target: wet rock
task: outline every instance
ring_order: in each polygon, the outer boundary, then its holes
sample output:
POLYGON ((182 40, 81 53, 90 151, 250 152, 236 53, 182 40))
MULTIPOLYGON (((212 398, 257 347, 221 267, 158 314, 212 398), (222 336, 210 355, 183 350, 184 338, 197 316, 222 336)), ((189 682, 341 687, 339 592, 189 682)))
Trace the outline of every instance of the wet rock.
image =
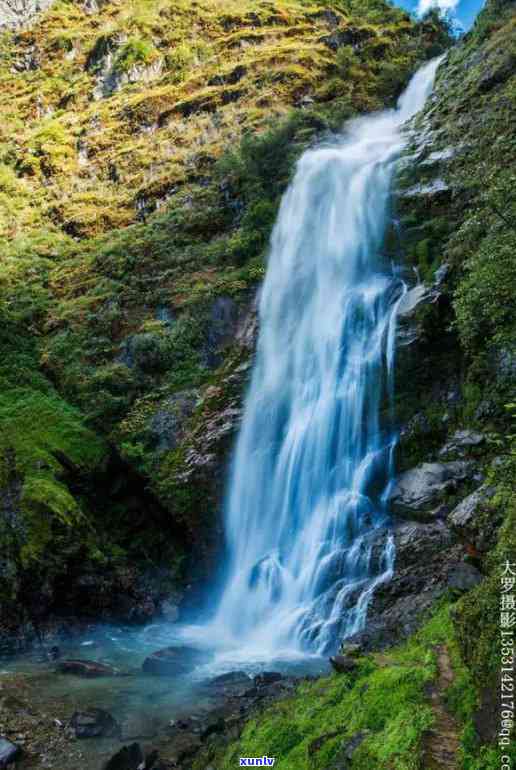
POLYGON ((210 310, 210 316, 207 337, 204 353, 205 362, 208 368, 215 368, 219 366, 222 361, 222 353, 225 346, 234 342, 239 320, 239 309, 237 303, 229 296, 222 295, 215 298, 212 303, 210 310))
POLYGON ((416 198, 423 199, 447 198, 451 193, 451 189, 443 179, 438 178, 426 184, 418 184, 405 190, 400 192, 400 196, 404 199, 416 198))
POLYGON ((264 671, 257 675, 253 678, 254 684, 258 687, 262 686, 266 686, 279 681, 283 679, 283 675, 278 672, 274 672, 264 671))
POLYGON ((459 147, 449 146, 440 150, 436 150, 429 153, 424 160, 419 161, 419 165, 423 167, 429 167, 446 162, 455 157, 461 148, 459 147))
POLYGON ((451 438, 440 451, 438 455, 443 456, 451 454, 462 455, 466 454, 471 448, 481 446, 485 441, 485 436, 481 433, 471 430, 460 430, 455 432, 451 438))
POLYGON ((333 656, 329 659, 332 666, 337 673, 350 673, 356 669, 358 664, 354 658, 339 654, 340 655, 333 656))
POLYGON ((376 531, 372 548, 372 558, 379 558, 374 554, 383 552, 387 537, 393 536, 396 551, 394 576, 377 587, 369 606, 367 624, 365 630, 346 639, 346 643, 360 644, 365 652, 382 649, 398 642, 414 632, 434 604, 448 589, 448 578, 451 571, 463 557, 464 549, 455 535, 442 520, 424 523, 412 521, 399 523, 393 530, 376 531))
POLYGON ((398 306, 398 316, 403 317, 411 316, 418 305, 426 298, 428 291, 426 285, 421 283, 409 290, 401 299, 398 306))
POLYGON ((185 646, 178 647, 169 647, 155 652, 144 660, 142 667, 144 673, 160 676, 173 676, 184 673, 209 660, 209 654, 198 649, 185 646))
POLYGON ((348 658, 353 658, 360 657, 364 651, 362 645, 355 643, 350 643, 345 641, 342 644, 339 651, 339 654, 348 658))
POLYGON ((0 767, 6 767, 18 759, 21 754, 21 748, 6 738, 0 736, 0 767))
POLYGON ((239 685, 244 684, 248 684, 251 682, 251 678, 243 671, 233 671, 216 677, 209 682, 209 686, 222 687, 231 686, 237 684, 239 685))
POLYGON ((98 708, 93 708, 86 711, 76 712, 73 714, 69 724, 69 728, 76 738, 83 739, 101 737, 120 737, 120 728, 115 719, 105 710, 98 708))
POLYGON ((477 568, 470 564, 465 562, 462 562, 452 569, 448 578, 448 586, 452 589, 462 592, 468 591, 478 585, 483 579, 482 575, 477 568))
POLYGON ((471 543, 480 551, 485 551, 491 544, 497 525, 496 516, 486 517, 481 516, 486 505, 495 493, 495 489, 487 485, 483 485, 459 503, 448 516, 448 523, 451 528, 458 533, 462 540, 471 543))
POLYGON ((94 661, 75 659, 61 661, 58 665, 56 670, 60 673, 65 674, 70 674, 86 678, 112 677, 120 675, 119 670, 109 665, 94 661))
POLYGON ((472 472, 472 464, 465 461, 456 461, 445 463, 425 463, 400 475, 396 481, 390 500, 392 510, 396 514, 414 519, 425 518, 425 514, 446 495, 456 490, 459 483, 470 477, 472 472))
POLYGON ((128 746, 125 746, 103 765, 103 770, 140 770, 141 767, 145 767, 143 753, 139 744, 138 743, 134 743, 128 746))
POLYGON ((253 681, 244 671, 234 671, 217 677, 211 680, 207 683, 207 687, 218 695, 237 697, 246 697, 253 694, 253 689, 256 690, 253 686, 253 681))

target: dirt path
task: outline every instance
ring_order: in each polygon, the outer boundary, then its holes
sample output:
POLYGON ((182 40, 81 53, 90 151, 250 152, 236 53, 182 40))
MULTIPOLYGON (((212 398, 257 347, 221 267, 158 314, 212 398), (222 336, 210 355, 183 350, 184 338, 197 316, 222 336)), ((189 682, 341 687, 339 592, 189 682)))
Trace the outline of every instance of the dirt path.
POLYGON ((459 746, 459 728, 457 722, 446 709, 444 701, 444 692, 453 680, 454 676, 447 648, 443 646, 437 649, 438 659, 438 677, 430 693, 431 706, 435 717, 435 722, 431 731, 427 734, 424 744, 424 750, 422 767, 426 770, 457 770, 457 754, 459 746))

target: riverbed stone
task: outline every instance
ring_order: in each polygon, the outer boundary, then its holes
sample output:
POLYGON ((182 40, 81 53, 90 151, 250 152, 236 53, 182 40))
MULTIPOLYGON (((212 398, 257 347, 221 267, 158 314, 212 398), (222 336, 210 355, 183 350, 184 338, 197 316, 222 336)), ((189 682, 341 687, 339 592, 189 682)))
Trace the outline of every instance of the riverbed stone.
POLYGON ((70 674, 85 678, 95 678, 116 676, 120 675, 120 671, 111 665, 89 660, 75 659, 68 659, 60 662, 57 666, 57 672, 64 674, 70 674))
POLYGON ((98 708, 92 708, 84 711, 78 711, 73 714, 70 720, 69 729, 75 737, 80 739, 104 737, 120 737, 120 727, 114 718, 105 710, 98 708))
POLYGON ((139 744, 135 742, 127 746, 123 747, 106 762, 103 766, 103 770, 138 770, 144 764, 144 756, 141 748, 139 744))
POLYGON ((172 646, 156 651, 146 658, 142 666, 143 673, 159 676, 173 676, 184 673, 209 660, 210 655, 204 651, 194 648, 186 646, 172 646))

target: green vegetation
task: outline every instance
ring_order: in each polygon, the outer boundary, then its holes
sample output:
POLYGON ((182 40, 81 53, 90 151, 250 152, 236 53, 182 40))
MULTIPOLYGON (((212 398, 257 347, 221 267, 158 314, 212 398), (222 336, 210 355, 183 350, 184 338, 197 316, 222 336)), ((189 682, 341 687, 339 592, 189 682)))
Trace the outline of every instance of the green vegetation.
POLYGON ((416 770, 424 766, 425 737, 435 724, 435 715, 430 704, 429 691, 435 684, 438 673, 436 652, 443 647, 447 650, 453 669, 453 681, 439 696, 456 720, 462 733, 461 766, 465 770, 496 770, 499 753, 493 749, 480 749, 473 738, 472 721, 477 705, 477 692, 474 678, 462 661, 460 647, 455 636, 453 620, 457 606, 446 602, 408 642, 384 654, 372 655, 358 659, 359 666, 352 674, 331 676, 301 685, 296 694, 269 707, 246 726, 240 740, 227 747, 215 746, 196 761, 195 767, 203 767, 210 762, 227 770, 234 766, 240 756, 274 756, 280 770, 313 770, 338 766, 344 759, 344 752, 351 739, 360 736, 361 740, 348 761, 350 770, 368 770, 372 767, 402 770, 416 770))

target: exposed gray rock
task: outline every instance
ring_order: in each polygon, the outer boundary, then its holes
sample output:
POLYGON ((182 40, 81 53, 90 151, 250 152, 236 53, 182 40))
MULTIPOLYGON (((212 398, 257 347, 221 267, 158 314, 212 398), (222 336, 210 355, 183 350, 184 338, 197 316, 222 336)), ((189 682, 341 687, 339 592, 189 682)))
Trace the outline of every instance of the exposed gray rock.
POLYGON ((0 30, 2 27, 13 28, 20 28, 25 26, 33 20, 35 16, 52 5, 55 0, 0 0, 0 30))
POLYGON ((429 153, 424 159, 419 162, 419 165, 424 167, 444 163, 450 160, 456 156, 461 148, 459 147, 449 146, 440 150, 436 150, 429 153))
POLYGON ((482 575, 477 568, 470 564, 465 562, 462 562, 452 569, 448 578, 448 586, 453 589, 463 592, 467 591, 473 588, 481 582, 483 578, 482 575))
POLYGON ((170 647, 159 650, 146 658, 142 666, 144 673, 160 676, 173 676, 184 673, 209 660, 210 655, 204 651, 195 648, 184 646, 170 647))
POLYGON ((449 493, 455 491, 460 483, 471 477, 473 470, 471 462, 463 461, 455 461, 444 463, 425 463, 405 472, 398 477, 392 492, 390 502, 393 512, 401 516, 426 519, 426 513, 430 510, 449 493))
POLYGON ((87 70, 95 75, 95 85, 93 91, 93 99, 97 100, 108 97, 121 90, 125 84, 137 82, 149 82, 159 77, 163 71, 163 59, 157 59, 149 64, 134 64, 126 70, 117 67, 116 57, 118 50, 127 42, 127 36, 119 34, 102 36, 97 40, 87 59, 86 66, 87 70))
POLYGON ((437 288, 444 282, 448 275, 450 267, 448 263, 444 263, 434 272, 434 284, 437 288))
POLYGON ((481 517, 485 506, 495 493, 495 488, 485 484, 461 501, 451 513, 448 518, 448 524, 464 540, 473 544, 478 551, 486 551, 491 544, 497 524, 496 517, 481 517))
POLYGON ((363 654, 363 647, 359 644, 355 644, 347 642, 343 642, 339 650, 340 654, 350 658, 358 657, 363 654))
POLYGON ((193 389, 176 393, 165 401, 160 408, 152 417, 149 424, 149 428, 155 448, 158 452, 168 451, 176 448, 184 434, 187 422, 194 410, 200 393, 193 389))
POLYGON ((345 640, 345 644, 358 644, 364 652, 387 647, 408 636, 415 631, 440 596, 447 590, 449 574, 463 556, 463 548, 452 531, 441 520, 425 523, 411 521, 399 523, 393 530, 378 530, 375 534, 375 541, 372 546, 372 558, 383 551, 387 537, 393 535, 396 550, 395 571, 391 580, 377 587, 368 609, 368 620, 365 630, 345 640))
POLYGON ((444 180, 439 178, 426 184, 417 184, 400 192, 401 197, 406 198, 413 198, 417 197, 421 198, 434 197, 449 193, 451 192, 450 188, 444 180))
POLYGON ((402 298, 398 306, 398 316, 405 317, 412 315, 417 306, 426 298, 428 290, 424 283, 420 283, 408 291, 402 298))
POLYGON ((471 430, 460 430, 455 432, 451 438, 440 451, 438 455, 443 456, 451 454, 464 455, 473 447, 477 447, 485 442, 485 436, 481 433, 471 430))
POLYGON ((97 708, 93 708, 82 712, 75 712, 70 720, 69 729, 76 737, 80 739, 104 737, 120 737, 120 728, 116 721, 107 711, 97 708))

